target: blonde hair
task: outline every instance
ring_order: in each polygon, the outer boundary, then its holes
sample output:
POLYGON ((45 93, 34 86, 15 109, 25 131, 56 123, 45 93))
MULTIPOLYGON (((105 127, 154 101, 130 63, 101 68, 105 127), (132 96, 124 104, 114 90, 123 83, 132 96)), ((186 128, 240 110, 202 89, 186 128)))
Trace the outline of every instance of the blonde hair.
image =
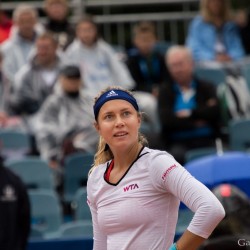
MULTIPOLYGON (((213 17, 209 11, 208 6, 208 2, 211 0, 201 0, 200 2, 200 6, 201 14, 205 21, 213 23, 214 22, 213 17)), ((222 1, 224 6, 223 5, 221 16, 221 18, 224 22, 230 20, 231 18, 231 10, 230 1, 228 0, 220 0, 222 1)))
MULTIPOLYGON (((112 152, 102 137, 100 135, 99 141, 98 148, 96 153, 94 157, 94 162, 93 166, 90 171, 90 173, 93 169, 94 168, 101 164, 102 164, 112 159, 113 159, 113 154, 112 152)), ((96 102, 102 94, 109 90, 122 90, 133 96, 133 94, 132 92, 117 86, 110 86, 100 92, 95 98, 94 101, 95 104, 96 102)), ((145 146, 148 145, 147 139, 139 132, 138 135, 138 142, 145 146)), ((138 116, 142 116, 142 112, 138 112, 138 116)))

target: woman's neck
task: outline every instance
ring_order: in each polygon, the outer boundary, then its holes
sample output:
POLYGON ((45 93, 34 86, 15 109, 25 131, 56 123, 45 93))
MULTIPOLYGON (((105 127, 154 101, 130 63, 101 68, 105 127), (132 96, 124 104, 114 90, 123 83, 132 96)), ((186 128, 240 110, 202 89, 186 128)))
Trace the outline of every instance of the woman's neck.
POLYGON ((213 19, 213 23, 217 28, 221 28, 223 26, 224 22, 224 20, 220 17, 222 16, 214 16, 213 19))
POLYGON ((132 147, 125 151, 119 152, 115 152, 114 155, 114 168, 120 169, 121 170, 126 169, 131 165, 133 161, 135 161, 138 156, 138 155, 142 148, 142 145, 139 143, 135 143, 137 144, 132 145, 132 147))

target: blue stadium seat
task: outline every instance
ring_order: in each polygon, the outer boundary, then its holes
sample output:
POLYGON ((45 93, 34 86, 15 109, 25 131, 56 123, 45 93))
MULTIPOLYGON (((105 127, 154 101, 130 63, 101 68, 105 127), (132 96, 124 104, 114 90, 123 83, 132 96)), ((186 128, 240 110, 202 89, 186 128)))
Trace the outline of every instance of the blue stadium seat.
POLYGON ((213 83, 216 87, 217 86, 222 83, 225 83, 226 79, 226 74, 225 70, 218 68, 214 68, 198 67, 199 66, 195 67, 195 71, 194 73, 196 77, 205 81, 213 83))
POLYGON ((72 201, 77 190, 82 186, 86 186, 87 179, 88 177, 88 173, 90 169, 92 164, 93 164, 94 156, 93 154, 85 153, 75 153, 71 155, 70 155, 65 159, 64 168, 64 194, 63 194, 65 203, 66 202, 72 202, 72 201))
POLYGON ((228 130, 229 138, 229 146, 231 150, 246 151, 250 150, 250 119, 242 119, 238 120, 233 120, 229 122, 228 130))
POLYGON ((212 155, 216 154, 216 148, 214 147, 210 147, 206 148, 202 148, 192 149, 188 150, 185 154, 185 161, 186 163, 196 159, 198 159, 205 156, 212 155))
POLYGON ((72 204, 72 208, 74 215, 74 219, 77 220, 90 220, 91 222, 91 215, 89 207, 87 203, 87 191, 86 187, 82 187, 78 189, 73 199, 72 204))
POLYGON ((5 163, 6 167, 10 168, 12 170, 18 175, 20 176, 20 177, 29 189, 47 189, 54 190, 54 183, 52 173, 50 167, 49 167, 47 162, 43 160, 39 157, 33 156, 26 156, 25 158, 21 159, 7 160, 5 163))
POLYGON ((178 218, 176 228, 175 237, 175 241, 179 240, 178 239, 184 232, 186 230, 194 215, 194 214, 191 210, 186 207, 183 207, 179 209, 178 218))
POLYGON ((88 221, 74 221, 63 224, 60 228, 60 231, 61 237, 66 238, 92 238, 93 236, 93 230, 92 221, 86 220, 88 221))
POLYGON ((57 238, 60 234, 59 230, 62 224, 62 217, 63 219, 61 205, 58 195, 54 192, 50 190, 45 190, 39 189, 41 190, 31 190, 28 192, 31 205, 31 215, 32 227, 36 229, 42 233, 45 238, 57 238))
POLYGON ((246 80, 249 91, 250 91, 250 63, 248 63, 250 62, 246 63, 241 67, 242 73, 242 74, 246 80))
POLYGON ((155 45, 154 49, 155 51, 160 53, 161 54, 165 57, 165 55, 168 50, 172 45, 173 47, 173 43, 172 42, 164 41, 157 41, 157 43, 155 45))
POLYGON ((11 159, 15 158, 17 159, 21 158, 29 153, 31 149, 31 140, 30 135, 24 132, 11 130, 7 129, 0 129, 0 141, 3 158, 4 157, 7 159, 11 158, 11 159))

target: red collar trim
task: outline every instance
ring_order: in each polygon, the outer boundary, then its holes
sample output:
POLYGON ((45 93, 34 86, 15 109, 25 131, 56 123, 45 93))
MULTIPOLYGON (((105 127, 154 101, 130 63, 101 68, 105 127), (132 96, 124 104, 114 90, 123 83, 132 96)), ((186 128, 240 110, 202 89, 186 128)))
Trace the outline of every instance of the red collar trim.
POLYGON ((114 166, 114 160, 112 160, 109 165, 104 177, 106 181, 110 182, 109 181, 111 172, 114 166))

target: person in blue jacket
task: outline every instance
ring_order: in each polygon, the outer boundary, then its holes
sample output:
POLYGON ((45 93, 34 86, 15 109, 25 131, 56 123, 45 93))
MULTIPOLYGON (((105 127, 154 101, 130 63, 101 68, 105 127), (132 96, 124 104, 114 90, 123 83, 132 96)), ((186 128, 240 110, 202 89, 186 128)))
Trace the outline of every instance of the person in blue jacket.
POLYGON ((244 57, 245 53, 241 40, 238 29, 235 23, 230 20, 230 1, 226 0, 200 0, 200 6, 201 14, 195 17, 191 22, 189 28, 186 44, 192 51, 193 57, 196 62, 213 61, 223 63, 238 60, 244 57))

